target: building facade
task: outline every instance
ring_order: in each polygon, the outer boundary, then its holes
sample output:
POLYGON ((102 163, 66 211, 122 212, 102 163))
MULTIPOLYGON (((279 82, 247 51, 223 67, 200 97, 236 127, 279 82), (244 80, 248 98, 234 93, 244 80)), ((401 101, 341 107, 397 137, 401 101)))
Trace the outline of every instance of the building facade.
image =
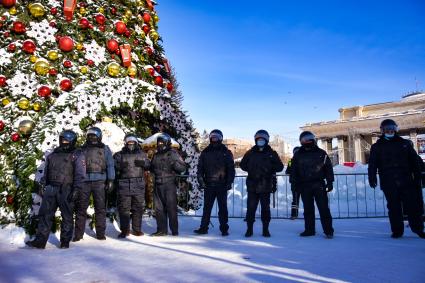
POLYGON ((370 105, 349 107, 339 109, 340 117, 338 120, 332 121, 312 123, 307 124, 300 128, 304 131, 307 130, 313 132, 318 139, 319 146, 333 156, 337 163, 342 164, 346 162, 358 162, 367 163, 371 146, 378 138, 381 135, 379 125, 385 119, 391 119, 395 120, 399 127, 399 134, 404 137, 409 139, 413 142, 415 149, 425 158, 425 93, 421 92, 415 92, 405 96, 399 101, 374 104, 370 105))

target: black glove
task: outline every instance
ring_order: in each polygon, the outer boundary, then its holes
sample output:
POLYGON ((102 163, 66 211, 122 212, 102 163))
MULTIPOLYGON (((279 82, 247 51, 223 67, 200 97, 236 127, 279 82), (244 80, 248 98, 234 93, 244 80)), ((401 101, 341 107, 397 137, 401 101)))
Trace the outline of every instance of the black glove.
POLYGON ((112 193, 112 192, 114 188, 114 180, 108 180, 106 183, 105 189, 108 194, 112 193))
POLYGON ((371 188, 375 189, 377 187, 377 183, 376 180, 369 180, 369 184, 371 188))
POLYGON ((135 160, 134 163, 135 166, 144 168, 145 166, 145 160, 135 160))
POLYGON ((331 192, 333 189, 333 183, 329 182, 326 187, 326 192, 331 192))

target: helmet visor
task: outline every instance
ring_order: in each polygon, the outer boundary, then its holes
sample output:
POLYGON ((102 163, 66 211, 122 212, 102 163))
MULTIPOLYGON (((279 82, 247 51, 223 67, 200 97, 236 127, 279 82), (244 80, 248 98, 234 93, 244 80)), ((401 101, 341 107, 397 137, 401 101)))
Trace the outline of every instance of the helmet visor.
POLYGON ((300 140, 300 143, 303 144, 307 144, 315 141, 315 136, 312 134, 306 134, 308 135, 304 135, 300 140))
POLYGON ((381 128, 381 129, 383 133, 394 133, 398 131, 398 129, 397 125, 386 125, 381 128))

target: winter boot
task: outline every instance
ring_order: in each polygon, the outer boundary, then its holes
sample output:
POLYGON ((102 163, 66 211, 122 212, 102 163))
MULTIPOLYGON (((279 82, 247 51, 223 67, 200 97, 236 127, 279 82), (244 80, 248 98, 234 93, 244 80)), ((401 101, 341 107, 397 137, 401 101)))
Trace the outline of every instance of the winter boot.
POLYGON ((228 230, 224 230, 220 233, 222 233, 222 236, 228 236, 229 234, 228 230))
POLYGON ((263 230, 262 235, 265 237, 271 237, 271 235, 269 231, 269 223, 263 223, 263 230))
POLYGON ((98 235, 95 237, 99 240, 106 240, 106 237, 103 235, 98 235))
POLYGON ((247 230, 245 234, 245 237, 251 237, 253 234, 253 223, 248 223, 247 221, 247 230))
POLYGON ((61 242, 60 244, 60 248, 63 249, 68 249, 69 247, 69 242, 61 242))
POLYGON ((122 230, 120 234, 119 233, 118 238, 126 238, 127 237, 129 233, 127 231, 123 230, 122 230))
POLYGON ((325 233, 325 237, 328 239, 332 239, 333 237, 333 233, 325 233))
POLYGON ((72 242, 77 242, 81 240, 82 240, 82 236, 81 238, 79 237, 74 237, 72 240, 72 242))
POLYGON ((178 231, 173 231, 172 234, 172 236, 178 236, 179 235, 178 231))
POLYGON ((200 227, 200 228, 193 231, 195 233, 200 235, 207 234, 208 234, 208 228, 200 227))
POLYGON ((47 245, 42 243, 41 242, 36 239, 31 241, 26 242, 26 245, 33 248, 41 249, 45 249, 45 245, 47 245))
POLYGON ((298 217, 298 206, 294 205, 292 205, 291 211, 291 215, 290 219, 293 220, 297 219, 298 217))
POLYGON ((162 236, 167 236, 167 233, 158 231, 150 235, 155 237, 162 236))
POLYGON ((300 233, 300 236, 303 237, 314 236, 315 234, 315 232, 303 231, 305 232, 300 233))
POLYGON ((133 230, 132 235, 137 236, 142 236, 145 234, 141 231, 134 231, 133 230))
POLYGON ((392 233, 391 238, 398 239, 396 238, 401 238, 403 235, 403 233, 394 233, 396 232, 392 233))

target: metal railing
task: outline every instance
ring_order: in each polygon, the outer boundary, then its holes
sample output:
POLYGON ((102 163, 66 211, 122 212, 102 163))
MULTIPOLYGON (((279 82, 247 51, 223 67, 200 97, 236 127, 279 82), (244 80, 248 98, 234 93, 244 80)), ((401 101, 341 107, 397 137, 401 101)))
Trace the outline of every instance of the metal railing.
MULTIPOLYGON (((373 189, 369 186, 367 173, 354 173, 352 174, 335 174, 334 188, 332 192, 328 193, 329 205, 333 218, 339 219, 348 218, 365 218, 386 217, 388 214, 386 206, 386 202, 382 190, 378 187, 373 189)), ((247 193, 246 186, 246 174, 236 176, 231 190, 228 191, 228 209, 229 217, 236 218, 244 218, 246 214, 247 193)), ((291 187, 289 181, 289 175, 279 174, 277 176, 278 183, 277 190, 275 194, 275 207, 271 207, 272 218, 290 218, 291 214, 292 196, 291 187)), ((189 211, 188 215, 197 216, 202 216, 202 208, 195 211, 189 211)), ((218 217, 218 212, 217 202, 215 203, 212 212, 212 217, 218 217)), ((300 198, 299 209, 299 217, 303 218, 303 205, 300 198)), ((186 200, 185 204, 189 199, 189 195, 187 191, 181 192, 186 200)), ((260 215, 260 204, 255 214, 260 215)), ((316 207, 316 217, 320 216, 316 207)), ((189 176, 181 176, 181 178, 186 178, 189 176)))

